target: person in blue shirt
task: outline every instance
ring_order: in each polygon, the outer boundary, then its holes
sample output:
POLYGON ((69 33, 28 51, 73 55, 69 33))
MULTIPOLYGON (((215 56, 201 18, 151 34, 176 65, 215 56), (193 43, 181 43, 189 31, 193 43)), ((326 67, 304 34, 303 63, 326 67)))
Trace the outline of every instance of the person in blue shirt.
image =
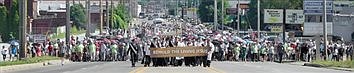
POLYGON ((11 45, 10 48, 11 48, 10 53, 10 60, 13 60, 16 56, 17 58, 17 46, 13 45, 11 45))

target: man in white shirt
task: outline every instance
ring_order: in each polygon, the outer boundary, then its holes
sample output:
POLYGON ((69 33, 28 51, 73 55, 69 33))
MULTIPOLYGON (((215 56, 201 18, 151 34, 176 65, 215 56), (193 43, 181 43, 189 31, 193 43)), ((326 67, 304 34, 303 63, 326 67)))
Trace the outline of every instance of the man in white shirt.
POLYGON ((210 47, 210 51, 209 49, 207 52, 208 55, 204 57, 205 59, 203 65, 203 67, 210 67, 210 64, 212 59, 212 55, 215 49, 214 45, 212 44, 210 40, 206 40, 205 44, 206 42, 207 45, 206 46, 210 47))
MULTIPOLYGON (((181 60, 185 58, 183 57, 176 57, 177 62, 177 66, 182 66, 183 60, 181 60)), ((184 42, 182 41, 180 40, 182 39, 178 39, 177 42, 177 46, 180 47, 185 47, 186 46, 184 42)))
POLYGON ((144 46, 145 56, 145 63, 144 67, 150 66, 151 61, 150 54, 151 56, 150 50, 150 46, 152 43, 148 41, 144 46))
POLYGON ((9 49, 5 48, 5 46, 2 46, 2 48, 1 53, 3 57, 2 56, 4 62, 5 60, 6 62, 6 58, 8 50, 9 49))

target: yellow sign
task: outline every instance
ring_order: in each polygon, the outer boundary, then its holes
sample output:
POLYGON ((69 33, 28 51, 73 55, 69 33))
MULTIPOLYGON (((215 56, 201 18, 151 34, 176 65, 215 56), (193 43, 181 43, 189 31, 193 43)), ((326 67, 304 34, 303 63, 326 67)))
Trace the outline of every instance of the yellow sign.
POLYGON ((272 26, 271 31, 272 32, 279 33, 283 31, 282 26, 272 26))

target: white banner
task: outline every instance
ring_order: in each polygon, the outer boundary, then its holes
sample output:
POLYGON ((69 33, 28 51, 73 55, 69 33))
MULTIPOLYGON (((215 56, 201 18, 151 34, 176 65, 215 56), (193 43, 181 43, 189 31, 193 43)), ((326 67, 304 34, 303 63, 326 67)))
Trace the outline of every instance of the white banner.
POLYGON ((283 23, 283 10, 281 9, 265 9, 264 12, 264 23, 283 23))
POLYGON ((305 18, 304 11, 302 10, 286 10, 286 23, 289 24, 303 24, 305 20, 305 18))
POLYGON ((36 43, 44 43, 46 40, 47 39, 45 35, 39 34, 34 34, 33 36, 32 34, 33 41, 36 43))

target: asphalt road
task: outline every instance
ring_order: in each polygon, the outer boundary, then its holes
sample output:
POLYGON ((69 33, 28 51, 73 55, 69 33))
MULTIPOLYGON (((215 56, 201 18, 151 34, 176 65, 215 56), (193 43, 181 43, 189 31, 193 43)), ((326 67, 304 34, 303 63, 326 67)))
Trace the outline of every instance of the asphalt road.
POLYGON ((344 71, 328 69, 321 68, 307 67, 303 66, 286 64, 282 64, 266 62, 257 62, 259 63, 251 62, 214 62, 212 63, 212 67, 207 68, 201 67, 144 67, 140 64, 139 63, 137 67, 132 67, 130 66, 130 62, 126 61, 124 62, 86 62, 78 63, 66 64, 63 66, 51 66, 25 70, 20 71, 10 72, 8 73, 354 73, 352 72, 344 71))

